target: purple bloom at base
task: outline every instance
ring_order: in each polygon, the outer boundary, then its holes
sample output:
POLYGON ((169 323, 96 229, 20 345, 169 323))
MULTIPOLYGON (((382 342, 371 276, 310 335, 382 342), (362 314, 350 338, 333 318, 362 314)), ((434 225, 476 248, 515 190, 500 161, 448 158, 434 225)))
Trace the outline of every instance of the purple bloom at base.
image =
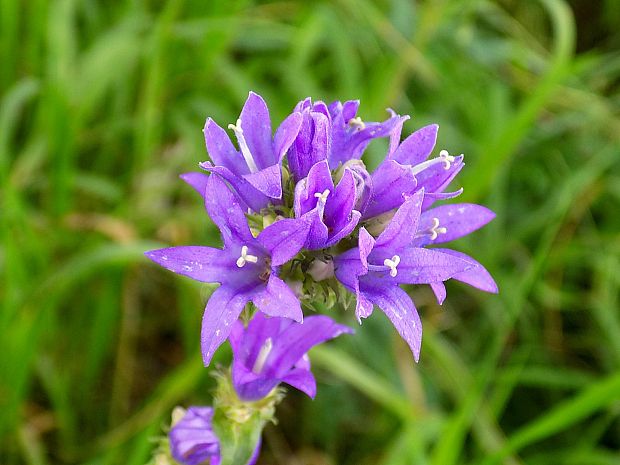
POLYGON ((218 465, 220 462, 220 450, 219 441, 212 428, 213 410, 211 407, 200 407, 194 406, 189 407, 181 419, 174 424, 169 433, 170 447, 173 458, 180 463, 187 465, 199 465, 205 463, 212 465, 218 465))
MULTIPOLYGON (((201 341, 204 364, 209 365, 214 352, 228 336, 234 323, 246 304, 251 301, 261 311, 271 316, 278 316, 303 321, 303 315, 298 298, 285 282, 278 277, 279 267, 294 257, 306 241, 309 226, 306 221, 295 219, 282 219, 265 228, 256 238, 252 235, 242 208, 234 195, 222 180, 212 175, 207 179, 204 187, 206 208, 212 220, 220 229, 224 246, 223 250, 205 246, 186 246, 167 248, 146 252, 147 257, 169 270, 203 282, 220 283, 220 287, 213 293, 206 306, 202 324, 201 341)), ((203 177, 184 176, 197 190, 201 189, 203 177)))
POLYGON ((355 293, 357 298, 356 315, 359 321, 372 313, 373 305, 377 305, 386 315, 409 346, 417 362, 419 360, 422 332, 422 324, 413 302, 406 292, 400 288, 400 284, 423 284, 440 283, 460 273, 465 273, 474 267, 470 262, 454 255, 416 246, 414 242, 417 232, 424 195, 424 189, 408 198, 396 212, 392 220, 376 240, 363 228, 360 228, 359 247, 349 250, 334 259, 336 277, 348 290, 355 293))
MULTIPOLYGON (((185 465, 219 465, 221 461, 219 441, 213 430, 212 423, 214 411, 211 407, 192 406, 188 408, 183 417, 174 424, 169 433, 170 448, 173 459, 185 465)), ((246 465, 254 465, 260 453, 261 443, 260 439, 251 457, 246 465)))
POLYGON ((452 156, 445 150, 441 151, 439 157, 428 160, 436 144, 438 126, 434 124, 422 128, 413 133, 399 144, 402 123, 395 128, 391 138, 390 149, 386 158, 372 174, 372 195, 368 206, 363 213, 363 219, 371 218, 399 207, 404 202, 404 198, 424 188, 425 196, 422 209, 427 210, 435 200, 452 198, 461 194, 462 190, 451 193, 443 192, 464 166, 462 155, 456 157, 452 156))
POLYGON ((305 247, 311 250, 326 248, 331 246, 350 234, 357 225, 361 215, 358 211, 353 209, 356 203, 356 181, 352 171, 348 169, 344 170, 343 175, 336 187, 334 185, 327 161, 323 160, 312 167, 307 177, 298 182, 295 189, 294 209, 296 218, 305 218, 310 224, 310 229, 305 247))
POLYGON ((316 382, 310 370, 310 363, 306 354, 312 347, 345 333, 354 333, 351 328, 338 324, 326 316, 312 316, 305 318, 303 323, 297 323, 285 318, 268 318, 257 312, 246 329, 240 321, 236 322, 230 335, 230 341, 233 352, 232 378, 235 390, 241 399, 247 401, 259 400, 271 392, 279 383, 284 382, 300 390, 312 398, 316 395, 316 382))
POLYGON ((302 114, 294 112, 282 122, 272 140, 271 123, 268 109, 264 100, 257 94, 250 92, 237 122, 228 126, 235 133, 240 151, 235 149, 225 130, 208 118, 204 128, 204 133, 207 150, 213 162, 204 162, 199 165, 207 171, 217 174, 227 181, 247 206, 257 212, 272 202, 278 202, 282 196, 281 165, 282 159, 297 136, 302 122, 302 114))

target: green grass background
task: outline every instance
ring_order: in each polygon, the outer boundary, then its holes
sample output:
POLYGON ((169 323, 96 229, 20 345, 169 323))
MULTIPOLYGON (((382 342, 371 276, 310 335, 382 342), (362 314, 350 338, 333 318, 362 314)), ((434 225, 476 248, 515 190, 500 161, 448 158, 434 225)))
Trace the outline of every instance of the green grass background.
MULTIPOLYGON (((320 388, 314 402, 293 391, 278 409, 279 425, 266 428, 261 464, 409 465, 413 464, 606 465, 620 464, 620 3, 616 0, 427 0, 345 0, 329 1, 135 0, 0 0, 0 464, 144 464, 174 404, 209 403, 214 381, 199 360, 199 322, 210 289, 147 264, 143 251, 164 245, 217 244, 219 240, 196 195, 176 177, 207 158, 200 129, 208 115, 224 125, 235 120, 250 88, 266 97, 274 119, 280 121, 299 99, 361 99, 364 120, 384 119, 386 106, 412 115, 404 133, 431 122, 440 123, 439 148, 465 154, 467 166, 455 184, 466 189, 461 200, 481 202, 498 212, 495 222, 454 246, 473 255, 488 267, 501 287, 498 297, 449 282, 447 303, 438 308, 427 288, 412 290, 425 326, 421 363, 415 366, 407 349, 380 311, 357 329, 357 334, 311 352, 320 388)), ((386 145, 375 141, 368 150, 368 165, 376 165, 386 145)), ((230 349, 221 349, 216 360, 227 364, 230 349)))

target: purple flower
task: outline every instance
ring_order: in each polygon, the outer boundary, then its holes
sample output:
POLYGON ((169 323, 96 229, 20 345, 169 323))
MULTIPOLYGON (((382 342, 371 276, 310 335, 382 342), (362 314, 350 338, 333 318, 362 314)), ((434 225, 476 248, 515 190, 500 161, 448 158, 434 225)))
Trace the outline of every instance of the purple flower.
MULTIPOLYGON (((426 211, 421 214, 417 233, 412 245, 419 247, 448 242, 464 236, 482 227, 495 218, 495 214, 490 210, 480 205, 463 203, 457 204, 443 205, 426 211)), ((463 253, 451 249, 435 248, 433 250, 459 258, 470 263, 471 267, 467 270, 456 274, 451 278, 465 283, 486 292, 497 293, 498 289, 496 284, 487 270, 477 261, 463 253)), ((436 295, 438 302, 442 304, 446 294, 443 282, 431 283, 431 287, 436 295)))
POLYGON ((350 234, 357 225, 361 215, 354 207, 356 203, 356 180, 352 171, 344 168, 343 176, 335 187, 327 161, 323 160, 312 166, 307 177, 298 182, 295 189, 294 209, 296 217, 306 219, 311 225, 305 247, 310 250, 326 248, 331 246, 350 234))
POLYGON ((438 125, 429 125, 416 131, 398 145, 402 124, 395 127, 391 137, 390 148, 387 158, 382 162, 372 174, 372 195, 368 206, 363 213, 364 219, 371 218, 399 207, 404 202, 404 198, 422 189, 425 191, 423 210, 427 209, 435 200, 452 198, 458 196, 462 190, 451 193, 443 192, 449 184, 463 167, 463 156, 454 157, 444 150, 440 151, 439 157, 427 160, 435 147, 438 125))
POLYGON ((188 408, 182 418, 175 423, 169 433, 171 454, 176 461, 186 465, 198 465, 204 463, 208 460, 210 465, 218 465, 220 462, 220 452, 219 441, 212 428, 213 410, 211 407, 200 407, 194 406, 188 408))
MULTIPOLYGON (((209 364, 215 350, 228 336, 234 323, 246 304, 252 301, 259 310, 271 316, 279 316, 301 321, 303 316, 299 301, 287 284, 278 277, 279 267, 294 257, 304 244, 308 233, 308 222, 296 219, 282 219, 265 228, 256 238, 251 234, 244 212, 236 198, 221 179, 211 175, 204 185, 206 208, 211 218, 221 231, 224 250, 201 246, 183 246, 156 250, 145 253, 151 260, 172 271, 203 282, 220 283, 220 287, 213 293, 206 306, 202 323, 201 344, 204 363, 209 364)), ((200 192, 204 177, 186 174, 185 179, 200 192)))
POLYGON ((281 163, 283 157, 297 136, 302 122, 302 115, 297 112, 292 113, 279 127, 272 140, 271 122, 268 109, 263 99, 257 94, 250 92, 237 122, 228 126, 236 134, 239 150, 234 147, 225 131, 210 118, 205 122, 204 133, 207 149, 213 163, 205 162, 200 165, 203 169, 217 174, 227 181, 248 207, 257 212, 272 202, 277 202, 282 198, 281 163))
POLYGON ((233 386, 241 400, 254 401, 264 397, 281 382, 287 383, 314 398, 316 391, 316 382, 310 370, 310 363, 306 353, 314 346, 345 333, 353 333, 350 328, 336 323, 327 316, 311 316, 306 318, 303 323, 297 323, 285 318, 268 318, 257 312, 246 329, 240 321, 236 322, 230 335, 230 341, 234 357, 232 369, 233 386))
MULTIPOLYGON (((415 360, 419 359, 422 331, 421 321, 414 305, 407 293, 400 288, 400 284, 439 284, 451 278, 475 282, 482 273, 471 260, 451 251, 421 248, 427 242, 420 237, 428 234, 436 241, 441 233, 453 239, 480 227, 488 216, 478 222, 473 221, 471 226, 465 222, 446 220, 443 227, 433 221, 425 231, 419 231, 421 210, 424 199, 424 189, 406 199, 384 231, 375 240, 364 228, 360 228, 359 247, 350 250, 335 258, 335 275, 341 283, 357 296, 356 317, 360 320, 369 316, 375 304, 385 313, 412 350, 415 360)), ((453 218, 447 209, 442 218, 453 218)), ((478 214, 479 210, 471 208, 469 213, 478 214)))
POLYGON ((375 138, 388 136, 409 117, 401 117, 392 112, 390 118, 383 122, 363 122, 360 117, 356 116, 360 101, 332 102, 328 107, 323 101, 318 101, 313 104, 310 98, 300 101, 294 111, 303 114, 304 122, 297 138, 288 155, 289 166, 296 182, 305 177, 313 165, 322 160, 327 159, 332 170, 350 160, 359 159, 371 140, 375 138))
POLYGON ((312 105, 309 98, 297 104, 295 111, 302 115, 302 123, 298 134, 295 140, 289 149, 287 157, 289 169, 296 183, 307 176, 311 168, 316 164, 328 158, 330 152, 331 140, 331 123, 329 114, 326 107, 322 102, 318 102, 312 105))
MULTIPOLYGON (((212 424, 214 411, 211 407, 200 407, 194 406, 188 408, 183 417, 174 424, 169 433, 170 446, 171 454, 176 461, 185 465, 199 465, 204 464, 219 465, 221 460, 219 441, 213 430, 212 424)), ((246 465, 254 465, 258 458, 261 446, 260 439, 250 459, 246 465)))

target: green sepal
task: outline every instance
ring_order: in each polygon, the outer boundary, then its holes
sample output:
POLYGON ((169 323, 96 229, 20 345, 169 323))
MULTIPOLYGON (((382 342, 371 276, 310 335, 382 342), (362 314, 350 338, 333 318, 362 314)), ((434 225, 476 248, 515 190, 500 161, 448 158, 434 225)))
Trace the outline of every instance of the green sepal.
POLYGON ((249 402, 239 399, 232 385, 230 372, 224 373, 216 373, 218 385, 215 395, 214 402, 215 413, 213 419, 213 428, 220 442, 221 465, 245 465, 251 457, 259 441, 263 428, 268 421, 275 422, 275 407, 283 397, 283 389, 277 387, 266 397, 254 402, 249 402))

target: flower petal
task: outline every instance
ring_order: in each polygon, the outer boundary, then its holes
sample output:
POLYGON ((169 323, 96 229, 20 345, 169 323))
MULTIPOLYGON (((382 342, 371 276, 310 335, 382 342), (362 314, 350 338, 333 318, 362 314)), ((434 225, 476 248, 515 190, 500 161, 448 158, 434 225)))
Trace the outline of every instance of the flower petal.
MULTIPOLYGON (((424 170, 416 175, 419 187, 424 187, 426 192, 431 193, 439 193, 444 191, 464 166, 463 159, 463 155, 456 157, 448 170, 446 170, 442 164, 436 164, 424 170)), ((434 202, 436 198, 430 197, 426 197, 422 209, 424 210, 428 209, 434 202)))
POLYGON ((219 463, 220 454, 219 445, 219 441, 212 427, 213 409, 209 407, 201 407, 193 406, 188 408, 184 415, 177 423, 173 425, 169 433, 170 446, 171 454, 177 462, 190 465, 197 465, 205 462, 211 458, 211 463, 219 463))
POLYGON ((324 222, 334 233, 343 228, 351 220, 351 213, 356 200, 356 190, 355 179, 351 170, 345 169, 341 179, 327 200, 324 213, 324 222))
POLYGON ((282 381, 279 377, 265 376, 263 373, 257 374, 249 369, 252 365, 241 364, 233 361, 232 375, 233 385, 236 392, 240 399, 247 401, 255 401, 263 398, 282 381))
POLYGON ((256 289, 251 299, 258 309, 267 315, 274 317, 278 317, 289 318, 299 322, 303 321, 303 314, 299 300, 285 282, 273 274, 271 274, 268 281, 267 285, 256 289))
POLYGON ((397 286, 374 285, 364 281, 361 290, 364 296, 380 308, 390 320, 400 335, 408 344, 414 356, 416 363, 419 359, 422 335, 422 324, 420 318, 413 302, 406 292, 401 289, 397 286))
POLYGON ((298 218, 315 208, 319 202, 314 194, 321 194, 326 190, 330 191, 330 195, 334 195, 334 186, 330 171, 327 162, 323 160, 313 165, 309 171, 307 177, 301 180, 296 184, 295 189, 294 208, 295 214, 298 218))
POLYGON ((416 165, 425 161, 432 152, 435 145, 439 126, 435 123, 424 127, 416 131, 409 136, 401 143, 396 151, 392 154, 391 158, 402 164, 409 165, 416 165))
POLYGON ((399 251, 400 262, 397 268, 397 274, 394 278, 385 272, 384 280, 392 280, 400 284, 424 284, 442 281, 452 278, 458 273, 465 271, 473 266, 470 262, 458 257, 439 252, 434 249, 412 248, 399 251))
POLYGON ((309 229, 305 246, 309 250, 316 250, 324 248, 328 238, 328 228, 323 222, 322 218, 323 214, 322 213, 323 209, 319 206, 317 207, 303 216, 302 219, 309 223, 309 229))
POLYGON ((258 285, 251 283, 244 288, 222 285, 211 296, 208 301, 203 315, 201 333, 201 346, 204 365, 208 366, 216 349, 226 340, 245 305, 250 300, 253 289, 258 285))
POLYGON ((374 249, 383 248, 395 253, 402 248, 411 244, 415 237, 423 200, 424 196, 424 188, 406 199, 402 206, 396 212, 394 216, 384 231, 378 236, 374 249))
POLYGON ((385 160, 373 173, 371 177, 373 189, 369 203, 364 213, 364 218, 371 218, 399 207, 404 203, 405 196, 413 194, 417 189, 417 179, 413 174, 411 168, 407 165, 402 165, 394 160, 385 160))
POLYGON ((206 121, 203 131, 208 154, 215 165, 225 167, 238 176, 246 175, 250 172, 246 162, 240 152, 235 149, 226 131, 222 128, 209 117, 206 121))
POLYGON ((288 156, 289 167, 293 176, 295 181, 299 181, 307 176, 311 168, 317 163, 326 159, 329 152, 331 141, 329 131, 330 127, 328 118, 324 114, 315 112, 305 111, 303 114, 303 120, 297 136, 290 148, 288 156))
POLYGON ((200 195, 204 198, 206 193, 206 189, 208 177, 206 174, 198 172, 189 172, 187 173, 182 173, 179 177, 188 184, 200 195))
POLYGON ((435 283, 430 283, 430 286, 432 290, 436 297, 437 301, 439 305, 442 305, 446 297, 446 288, 443 282, 437 282, 435 283))
POLYGON ((275 267, 283 265, 297 255, 306 242, 310 229, 310 222, 304 217, 296 219, 292 219, 288 218, 279 220, 271 224, 260 233, 257 239, 271 254, 271 265, 275 267))
POLYGON ((359 222, 361 215, 358 211, 354 210, 351 213, 349 218, 339 231, 330 237, 321 248, 330 247, 336 244, 342 239, 350 234, 355 228, 359 222))
POLYGON ((250 244, 256 242, 250 231, 244 212, 235 196, 224 182, 217 176, 210 176, 207 185, 205 201, 207 211, 210 217, 220 230, 225 247, 235 244, 250 244))
POLYGON ((498 287, 490 274, 484 266, 466 254, 450 249, 437 248, 432 250, 434 250, 468 262, 471 266, 467 269, 452 276, 453 279, 463 282, 483 291, 491 293, 498 293, 498 287))
POLYGON ((214 166, 209 162, 200 163, 200 167, 205 170, 216 174, 222 179, 228 182, 244 203, 255 212, 260 212, 260 210, 268 205, 270 201, 269 197, 255 187, 244 178, 236 175, 230 169, 220 166, 214 166))
POLYGON ((314 346, 336 337, 344 333, 353 333, 353 329, 337 323, 327 316, 318 315, 305 318, 303 324, 292 324, 280 334, 277 341, 268 357, 264 367, 264 372, 267 373, 282 376, 286 373, 314 346))
POLYGON ((439 222, 439 228, 446 228, 446 232, 438 234, 434 240, 431 240, 430 235, 426 235, 418 239, 415 243, 420 245, 444 243, 463 237, 482 227, 495 218, 495 213, 485 207, 479 205, 466 203, 456 204, 444 205, 428 210, 421 215, 418 230, 422 231, 431 229, 436 218, 439 222))
POLYGON ((280 199, 282 195, 282 187, 281 168, 279 164, 276 164, 265 168, 255 173, 249 174, 243 177, 257 190, 271 199, 280 199))
POLYGON ((277 130, 274 138, 273 145, 278 162, 280 162, 298 136, 302 124, 303 118, 302 114, 298 112, 294 112, 285 119, 280 125, 277 130))
POLYGON ((234 262, 228 254, 222 250, 214 248, 201 246, 180 246, 149 251, 145 253, 148 258, 163 267, 175 273, 183 275, 202 282, 216 283, 220 283, 224 280, 230 272, 234 272, 234 262))
POLYGON ((405 122, 410 119, 409 115, 400 116, 390 108, 388 108, 388 111, 392 117, 399 117, 399 121, 394 127, 390 135, 389 149, 386 158, 391 158, 393 153, 396 151, 400 144, 400 139, 402 131, 402 128, 405 122))
POLYGON ((279 162, 274 153, 272 145, 272 134, 270 116, 266 103, 261 96, 253 92, 249 92, 249 95, 245 103, 240 116, 243 135, 256 164, 259 169, 264 169, 279 162))
POLYGON ((281 381, 288 384, 297 389, 303 392, 311 398, 314 399, 316 394, 316 381, 312 373, 308 369, 302 368, 295 368, 283 377, 281 381))

